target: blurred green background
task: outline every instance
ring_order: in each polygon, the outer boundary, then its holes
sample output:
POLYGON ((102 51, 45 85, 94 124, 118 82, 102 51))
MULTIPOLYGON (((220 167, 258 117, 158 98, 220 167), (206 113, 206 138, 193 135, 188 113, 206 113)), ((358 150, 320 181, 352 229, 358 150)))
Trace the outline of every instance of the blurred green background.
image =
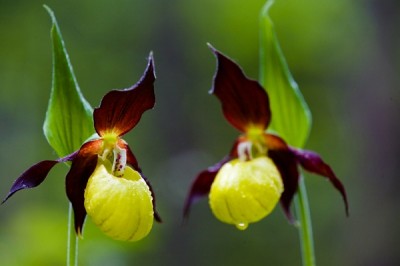
MULTIPOLYGON (((265 1, 213 0, 196 1, 180 0, 55 1, 0 0, 0 195, 5 196, 13 181, 22 171, 39 160, 57 158, 41 132, 51 85, 51 66, 50 19, 41 4, 48 4, 55 12, 82 91, 92 105, 97 106, 105 93, 113 88, 125 88, 136 82, 143 72, 150 49, 154 52, 157 73, 155 109, 145 113, 141 122, 126 138, 155 189, 159 211, 164 220, 164 224, 155 224, 151 233, 145 240, 135 243, 124 243, 108 239, 87 219, 79 256, 80 265, 301 265, 297 230, 287 222, 279 207, 267 218, 243 231, 221 223, 213 217, 205 199, 194 206, 188 224, 181 226, 182 205, 191 182, 198 172, 222 158, 228 152, 237 133, 223 118, 218 101, 208 94, 215 69, 215 58, 205 44, 209 42, 239 63, 250 77, 258 78, 258 13, 265 1)), ((314 230, 318 265, 400 265, 399 186, 399 124, 400 2, 375 0, 354 1, 338 0, 277 0, 271 12, 281 44, 293 74, 312 110, 314 124, 307 148, 318 151, 335 170, 346 186, 350 203, 350 218, 345 217, 343 204, 338 193, 322 178, 311 175, 306 176, 314 230)), ((21 192, 0 208, 0 265, 65 265, 68 203, 63 189, 66 167, 60 165, 51 172, 48 178, 39 188, 21 192)))

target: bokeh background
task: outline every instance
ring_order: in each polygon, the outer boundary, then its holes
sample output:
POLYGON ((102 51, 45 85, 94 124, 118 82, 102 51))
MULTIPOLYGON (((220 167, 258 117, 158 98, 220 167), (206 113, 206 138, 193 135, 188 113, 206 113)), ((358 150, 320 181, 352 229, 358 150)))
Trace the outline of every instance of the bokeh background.
MULTIPOLYGON (((87 218, 83 240, 79 244, 79 261, 81 265, 301 265, 297 230, 287 222, 279 207, 267 218, 242 232, 213 218, 205 199, 194 206, 188 224, 181 226, 182 205, 191 182, 198 172, 222 158, 230 148, 237 133, 223 118, 218 101, 208 94, 215 69, 215 59, 206 45, 207 41, 236 60, 250 77, 258 78, 258 14, 265 1, 213 0, 196 1, 180 0, 55 1, 0 0, 0 195, 5 196, 15 178, 24 170, 37 161, 57 157, 43 137, 42 128, 51 85, 51 66, 50 19, 41 4, 47 4, 55 11, 81 90, 92 105, 97 106, 105 93, 112 88, 125 88, 136 82, 144 70, 148 53, 154 51, 157 75, 156 90, 157 103, 155 109, 146 113, 138 126, 126 136, 156 192, 159 211, 164 220, 164 224, 156 224, 148 238, 136 243, 123 243, 106 238, 87 218)), ((307 148, 318 151, 333 167, 346 186, 352 214, 346 219, 340 195, 322 178, 307 174, 306 180, 311 208, 318 265, 400 265, 399 186, 399 124, 400 2, 396 0, 324 0, 277 0, 271 12, 281 44, 291 69, 313 113, 313 127, 307 148)), ((19 193, 0 208, 0 265, 65 265, 68 203, 64 191, 64 178, 67 168, 59 165, 40 187, 19 193)))

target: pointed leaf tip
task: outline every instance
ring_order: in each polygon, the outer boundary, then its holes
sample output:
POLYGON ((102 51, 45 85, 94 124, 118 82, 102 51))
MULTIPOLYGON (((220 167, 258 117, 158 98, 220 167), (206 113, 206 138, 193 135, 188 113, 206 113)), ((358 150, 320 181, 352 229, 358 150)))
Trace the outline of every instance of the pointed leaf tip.
POLYGON ((228 122, 237 129, 242 132, 246 132, 249 127, 257 127, 263 130, 266 129, 269 123, 271 116, 269 105, 269 101, 267 93, 257 81, 248 78, 238 64, 218 51, 210 45, 209 46, 217 58, 217 70, 214 76, 213 86, 210 92, 216 95, 221 102, 224 115, 228 122))
POLYGON ((269 15, 269 11, 274 1, 271 0, 266 2, 262 10, 260 18, 260 82, 267 91, 270 98, 270 104, 273 115, 271 122, 270 128, 276 132, 288 142, 292 146, 299 147, 303 147, 308 137, 311 127, 311 113, 296 83, 291 74, 287 63, 279 43, 274 27, 273 23, 269 15))
POLYGON ((47 12, 51 18, 54 23, 55 20, 55 16, 53 10, 48 6, 44 4, 43 7, 47 12))
POLYGON ((92 116, 93 111, 90 105, 83 96, 80 90, 74 74, 72 66, 59 28, 53 12, 49 7, 45 6, 52 20, 51 37, 52 41, 53 63, 52 88, 45 119, 43 127, 44 133, 49 143, 60 157, 70 153, 78 149, 84 141, 90 137, 94 132, 92 116))
POLYGON ((101 136, 107 133, 112 132, 120 136, 121 136, 130 131, 140 120, 142 115, 145 111, 153 108, 155 104, 154 84, 155 78, 154 63, 152 53, 150 53, 146 69, 140 80, 136 84, 129 88, 124 90, 112 90, 104 96, 99 107, 94 110, 94 122, 97 133, 101 136))

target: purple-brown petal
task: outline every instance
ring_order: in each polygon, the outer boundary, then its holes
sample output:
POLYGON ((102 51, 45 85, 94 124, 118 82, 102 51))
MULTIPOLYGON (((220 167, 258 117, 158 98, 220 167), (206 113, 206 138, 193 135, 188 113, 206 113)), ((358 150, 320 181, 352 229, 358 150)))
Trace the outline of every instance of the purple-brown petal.
POLYGON ((299 175, 296 158, 289 148, 287 144, 280 138, 274 135, 269 134, 265 134, 265 138, 268 148, 268 156, 273 160, 279 171, 281 175, 284 186, 284 191, 281 196, 280 202, 285 214, 290 222, 292 223, 294 222, 294 218, 291 212, 290 207, 294 196, 298 189, 299 175))
POLYGON ((71 168, 66 177, 66 192, 69 199, 72 205, 74 212, 75 226, 75 230, 78 235, 81 235, 82 231, 82 227, 86 216, 86 211, 84 205, 84 191, 86 187, 89 178, 95 169, 97 163, 98 157, 98 153, 100 149, 102 144, 102 139, 97 139, 83 144, 79 151, 77 155, 72 162, 71 168))
POLYGON ((208 194, 211 188, 211 186, 218 172, 224 164, 231 160, 232 158, 231 156, 227 156, 216 164, 201 172, 192 183, 190 191, 186 199, 184 207, 184 219, 188 218, 190 210, 191 205, 200 199, 208 194))
POLYGON ((291 148, 291 150, 296 157, 298 161, 304 169, 310 172, 326 177, 339 192, 341 193, 345 206, 346 215, 349 215, 349 209, 347 197, 345 189, 342 183, 337 177, 329 165, 325 163, 317 153, 310 151, 291 148))
POLYGON ((153 57, 150 53, 147 67, 139 82, 127 89, 123 90, 112 90, 104 96, 99 107, 94 110, 94 125, 97 133, 101 136, 107 133, 113 132, 119 136, 122 136, 136 126, 144 112, 149 109, 153 108, 155 101, 154 88, 153 84, 155 80, 153 57))
POLYGON ((45 179, 52 168, 58 163, 70 161, 75 157, 77 153, 75 152, 65 157, 54 160, 45 160, 38 163, 32 166, 19 176, 14 183, 5 199, 1 202, 3 203, 7 201, 13 194, 20 190, 25 189, 32 188, 37 186, 41 184, 45 179))
POLYGON ((247 78, 240 67, 230 59, 222 54, 210 45, 210 47, 217 58, 217 71, 214 77, 214 81, 213 86, 210 92, 218 97, 222 105, 224 115, 228 122, 237 129, 242 132, 246 132, 249 127, 258 127, 263 130, 266 129, 270 121, 271 115, 268 96, 266 92, 263 88, 257 81, 247 78))

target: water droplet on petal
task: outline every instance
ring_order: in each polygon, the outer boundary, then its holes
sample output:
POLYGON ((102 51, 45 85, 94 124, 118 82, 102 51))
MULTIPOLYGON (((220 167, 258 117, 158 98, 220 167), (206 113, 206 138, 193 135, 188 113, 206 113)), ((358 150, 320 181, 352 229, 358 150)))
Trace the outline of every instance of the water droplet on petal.
POLYGON ((248 225, 248 223, 238 223, 237 225, 236 223, 236 228, 240 230, 244 230, 247 229, 248 225))

